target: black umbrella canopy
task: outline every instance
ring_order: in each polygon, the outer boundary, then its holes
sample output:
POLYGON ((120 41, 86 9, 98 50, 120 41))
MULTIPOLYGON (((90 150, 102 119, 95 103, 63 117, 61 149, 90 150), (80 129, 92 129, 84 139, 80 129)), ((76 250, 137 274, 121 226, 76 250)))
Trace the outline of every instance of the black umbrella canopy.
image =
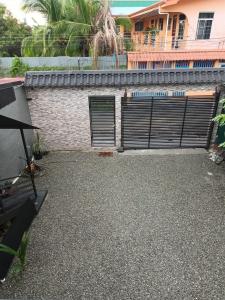
POLYGON ((40 129, 37 127, 35 127, 31 125, 2 115, 0 115, 0 129, 19 129, 20 131, 24 149, 26 157, 27 165, 29 169, 33 188, 35 196, 35 198, 37 197, 37 193, 34 181, 34 177, 31 171, 30 162, 30 158, 28 154, 25 137, 24 134, 24 129, 40 129))
POLYGON ((0 109, 10 104, 15 101, 16 101, 16 98, 15 93, 13 88, 7 88, 1 89, 1 84, 0 87, 0 109))
POLYGON ((0 129, 39 129, 39 128, 26 123, 24 123, 20 121, 14 119, 1 115, 0 116, 0 129))

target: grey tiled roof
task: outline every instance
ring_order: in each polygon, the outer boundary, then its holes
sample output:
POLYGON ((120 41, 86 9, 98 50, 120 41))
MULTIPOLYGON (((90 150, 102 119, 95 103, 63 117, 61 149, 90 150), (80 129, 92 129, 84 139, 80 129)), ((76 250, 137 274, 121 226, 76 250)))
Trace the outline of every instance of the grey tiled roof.
POLYGON ((30 87, 81 87, 104 86, 120 86, 162 84, 188 84, 211 83, 219 84, 225 82, 225 69, 221 68, 209 68, 205 69, 177 69, 155 70, 140 70, 118 71, 75 71, 71 72, 67 71, 48 71, 44 72, 40 71, 32 72, 27 72, 25 79, 25 86, 30 87))

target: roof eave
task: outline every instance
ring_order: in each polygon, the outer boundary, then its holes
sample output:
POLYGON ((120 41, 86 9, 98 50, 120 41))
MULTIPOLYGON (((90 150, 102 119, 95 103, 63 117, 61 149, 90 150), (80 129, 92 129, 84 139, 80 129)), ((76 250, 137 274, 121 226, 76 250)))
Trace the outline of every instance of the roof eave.
POLYGON ((179 2, 181 1, 179 0, 165 0, 167 1, 163 1, 166 3, 162 4, 162 8, 170 6, 175 5, 179 2))
POLYGON ((159 2, 145 8, 128 15, 130 18, 134 18, 139 16, 142 15, 146 14, 157 8, 158 8, 163 4, 165 3, 165 0, 163 0, 159 2))

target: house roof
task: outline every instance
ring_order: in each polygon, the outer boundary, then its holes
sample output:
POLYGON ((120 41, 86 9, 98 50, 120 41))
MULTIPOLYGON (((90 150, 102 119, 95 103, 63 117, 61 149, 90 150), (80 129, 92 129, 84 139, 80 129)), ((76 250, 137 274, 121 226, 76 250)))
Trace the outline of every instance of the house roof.
POLYGON ((225 69, 221 68, 206 68, 202 69, 172 69, 150 70, 135 70, 123 71, 117 70, 109 71, 77 71, 71 72, 65 71, 57 72, 59 71, 51 72, 53 71, 44 72, 40 71, 32 72, 27 72, 25 80, 25 86, 30 88, 41 87, 45 88, 47 87, 51 88, 80 87, 97 87, 101 86, 110 87, 115 86, 119 87, 126 86, 152 85, 159 84, 188 84, 211 83, 220 84, 225 82, 225 69))
POLYGON ((0 78, 0 89, 8 87, 22 84, 24 82, 24 78, 20 77, 15 77, 17 78, 0 78))
POLYGON ((129 15, 130 18, 134 18, 140 15, 148 13, 155 9, 159 7, 161 3, 164 3, 164 1, 161 1, 152 5, 142 9, 130 14, 129 15))
POLYGON ((161 6, 161 7, 165 7, 177 4, 180 0, 160 0, 162 1, 158 1, 158 2, 151 5, 135 12, 130 14, 129 15, 130 18, 134 18, 141 15, 146 14, 152 11, 152 10, 157 8, 161 6))
POLYGON ((128 52, 128 61, 130 62, 153 61, 181 61, 186 60, 184 61, 195 60, 225 60, 225 50, 218 50, 202 51, 198 50, 194 51, 193 50, 189 51, 182 51, 176 50, 174 51, 150 52, 144 53, 146 52, 140 53, 142 52, 128 52))
POLYGON ((162 3, 162 7, 165 7, 177 4, 177 3, 181 1, 179 0, 165 0, 163 4, 162 3))
POLYGON ((149 6, 157 2, 159 2, 159 0, 111 0, 111 7, 144 7, 149 6))

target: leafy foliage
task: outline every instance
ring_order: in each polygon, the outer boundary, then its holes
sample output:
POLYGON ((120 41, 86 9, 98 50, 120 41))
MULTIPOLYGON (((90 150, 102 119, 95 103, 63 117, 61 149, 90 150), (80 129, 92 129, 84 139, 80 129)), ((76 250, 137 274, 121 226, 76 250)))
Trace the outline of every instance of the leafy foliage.
POLYGON ((55 56, 62 55, 75 56, 79 55, 86 56, 93 55, 95 64, 97 64, 97 57, 100 55, 109 55, 114 54, 117 56, 123 48, 122 40, 116 32, 116 26, 115 21, 110 12, 108 0, 28 0, 24 0, 24 8, 29 11, 39 11, 47 18, 47 25, 35 28, 32 33, 32 37, 24 39, 22 47, 22 53, 26 56, 55 56))
POLYGON ((34 155, 35 152, 35 154, 43 152, 42 151, 42 149, 40 136, 37 130, 36 133, 34 141, 32 147, 32 151, 34 155))
POLYGON ((124 28, 125 32, 130 32, 132 28, 132 23, 130 18, 126 17, 117 17, 115 21, 117 26, 118 25, 125 27, 124 28))
POLYGON ((12 248, 0 243, 0 252, 4 252, 18 258, 18 260, 15 265, 14 265, 12 270, 14 274, 15 273, 20 273, 24 270, 26 263, 26 259, 27 249, 29 241, 29 236, 28 232, 25 232, 22 238, 20 246, 18 250, 17 251, 12 248))
MULTIPOLYGON (((225 113, 223 113, 219 115, 214 118, 213 121, 217 122, 220 127, 225 126, 225 113)), ((223 111, 225 111, 225 99, 224 99, 219 102, 223 104, 223 111)), ((225 148, 225 142, 223 143, 222 144, 221 142, 220 147, 225 148)))
POLYGON ((22 61, 19 57, 15 57, 12 62, 11 69, 10 67, 10 72, 11 76, 16 76, 20 75, 23 76, 29 69, 29 65, 23 63, 22 61))
POLYGON ((13 17, 9 11, 7 11, 5 6, 1 4, 0 5, 0 37, 1 35, 0 44, 0 56, 10 57, 15 56, 21 56, 21 44, 23 39, 31 33, 31 28, 25 24, 17 22, 19 21, 13 17))

